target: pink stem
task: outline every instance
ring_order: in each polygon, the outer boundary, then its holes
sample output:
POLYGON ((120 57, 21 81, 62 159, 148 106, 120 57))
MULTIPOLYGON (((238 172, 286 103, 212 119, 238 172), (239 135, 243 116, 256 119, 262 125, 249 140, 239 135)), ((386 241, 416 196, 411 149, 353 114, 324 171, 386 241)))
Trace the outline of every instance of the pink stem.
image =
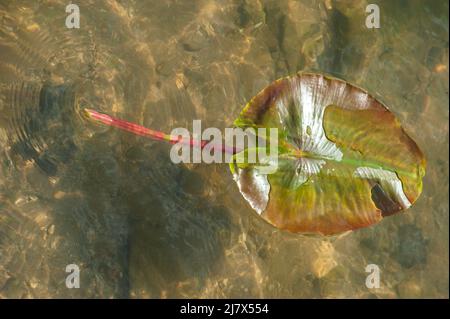
MULTIPOLYGON (((207 145, 208 145, 208 141, 203 140, 199 140, 191 138, 183 140, 180 136, 175 136, 171 135, 158 131, 147 128, 140 125, 136 124, 123 120, 114 117, 103 113, 100 113, 94 110, 85 108, 84 110, 89 117, 100 122, 109 126, 112 126, 131 133, 137 135, 151 138, 155 140, 165 141, 172 144, 181 143, 189 145, 194 147, 198 147, 202 149, 207 145)), ((226 145, 221 144, 217 145, 215 144, 209 145, 210 149, 219 149, 222 153, 235 154, 237 151, 235 147, 230 147, 226 145)))

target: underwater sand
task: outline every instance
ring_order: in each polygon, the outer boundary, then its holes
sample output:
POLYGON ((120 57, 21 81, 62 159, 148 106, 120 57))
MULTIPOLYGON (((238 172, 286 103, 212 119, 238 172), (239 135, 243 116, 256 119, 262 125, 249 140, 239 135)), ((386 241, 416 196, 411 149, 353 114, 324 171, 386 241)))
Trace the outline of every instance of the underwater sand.
POLYGON ((381 29, 366 29, 365 24, 367 1, 113 1, 80 1, 81 29, 65 29, 65 1, 0 1, 0 298, 180 298, 264 297, 269 298, 449 298, 449 144, 448 1, 377 1, 381 11, 381 29), (190 127, 193 119, 201 119, 203 127, 229 127, 247 101, 273 80, 303 70, 329 73, 363 87, 387 104, 428 158, 422 196, 410 210, 385 219, 380 224, 335 237, 304 236, 277 230, 258 217, 240 194, 226 165, 174 165, 169 158, 170 146, 90 123, 80 116, 80 109, 87 106, 168 133, 173 127, 190 127), (65 266, 74 263, 81 269, 81 289, 67 289, 65 266), (381 269, 381 288, 367 289, 365 266, 376 263, 381 269))

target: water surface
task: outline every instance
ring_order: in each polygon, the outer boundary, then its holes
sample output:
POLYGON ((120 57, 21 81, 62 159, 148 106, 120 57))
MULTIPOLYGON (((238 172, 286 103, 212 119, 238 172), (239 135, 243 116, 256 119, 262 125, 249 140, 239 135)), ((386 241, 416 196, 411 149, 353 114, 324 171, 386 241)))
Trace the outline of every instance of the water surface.
POLYGON ((381 11, 381 29, 366 29, 365 24, 367 1, 136 1, 80 1, 81 29, 66 29, 65 0, 40 1, 0 1, 0 298, 69 297, 95 298, 246 297, 329 298, 344 297, 371 298, 448 297, 449 238, 448 39, 448 1, 377 1, 381 11), (226 165, 174 165, 169 158, 170 146, 90 123, 79 114, 86 106, 169 133, 173 127, 190 127, 193 119, 201 119, 204 127, 229 127, 247 101, 272 80, 303 70, 329 73, 365 88, 389 106, 428 158, 423 195, 409 211, 386 219, 377 225, 335 237, 309 237, 276 230, 257 216, 241 196, 226 165), (65 266, 74 263, 81 268, 81 289, 65 288, 65 266), (365 266, 374 263, 381 268, 381 288, 367 289, 365 266))

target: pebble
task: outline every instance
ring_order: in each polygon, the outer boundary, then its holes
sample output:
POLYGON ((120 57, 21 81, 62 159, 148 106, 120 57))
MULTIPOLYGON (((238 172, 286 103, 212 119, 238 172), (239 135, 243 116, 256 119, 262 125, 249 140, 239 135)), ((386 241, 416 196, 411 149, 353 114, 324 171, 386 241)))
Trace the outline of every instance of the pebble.
POLYGON ((54 195, 54 197, 55 199, 59 199, 63 198, 66 194, 66 193, 62 191, 57 191, 54 195))
POLYGON ((55 230, 55 226, 53 223, 48 229, 48 233, 49 235, 53 235, 55 230))
POLYGON ((26 29, 31 32, 39 31, 40 29, 39 25, 35 23, 32 24, 27 26, 26 29))
POLYGON ((433 71, 437 73, 442 73, 446 71, 447 71, 447 66, 444 64, 438 64, 434 67, 433 71))
POLYGON ((421 297, 422 293, 422 290, 419 284, 412 280, 405 280, 407 281, 401 282, 398 286, 398 292, 401 298, 416 298, 421 297))
POLYGON ((333 269, 338 265, 335 259, 335 251, 333 246, 331 243, 324 241, 320 245, 317 250, 318 251, 317 256, 312 262, 312 272, 317 278, 321 278, 325 276, 333 269))

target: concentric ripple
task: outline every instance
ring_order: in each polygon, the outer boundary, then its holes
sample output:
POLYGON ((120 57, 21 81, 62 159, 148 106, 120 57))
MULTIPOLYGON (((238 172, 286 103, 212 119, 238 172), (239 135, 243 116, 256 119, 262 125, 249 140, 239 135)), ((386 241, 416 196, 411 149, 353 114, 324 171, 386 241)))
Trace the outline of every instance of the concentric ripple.
POLYGON ((73 85, 40 85, 32 83, 21 83, 12 85, 10 93, 10 107, 11 113, 9 125, 9 136, 12 155, 18 154, 25 160, 31 160, 49 175, 56 175, 59 164, 68 162, 76 148, 73 138, 73 128, 75 116, 75 97, 73 85))

